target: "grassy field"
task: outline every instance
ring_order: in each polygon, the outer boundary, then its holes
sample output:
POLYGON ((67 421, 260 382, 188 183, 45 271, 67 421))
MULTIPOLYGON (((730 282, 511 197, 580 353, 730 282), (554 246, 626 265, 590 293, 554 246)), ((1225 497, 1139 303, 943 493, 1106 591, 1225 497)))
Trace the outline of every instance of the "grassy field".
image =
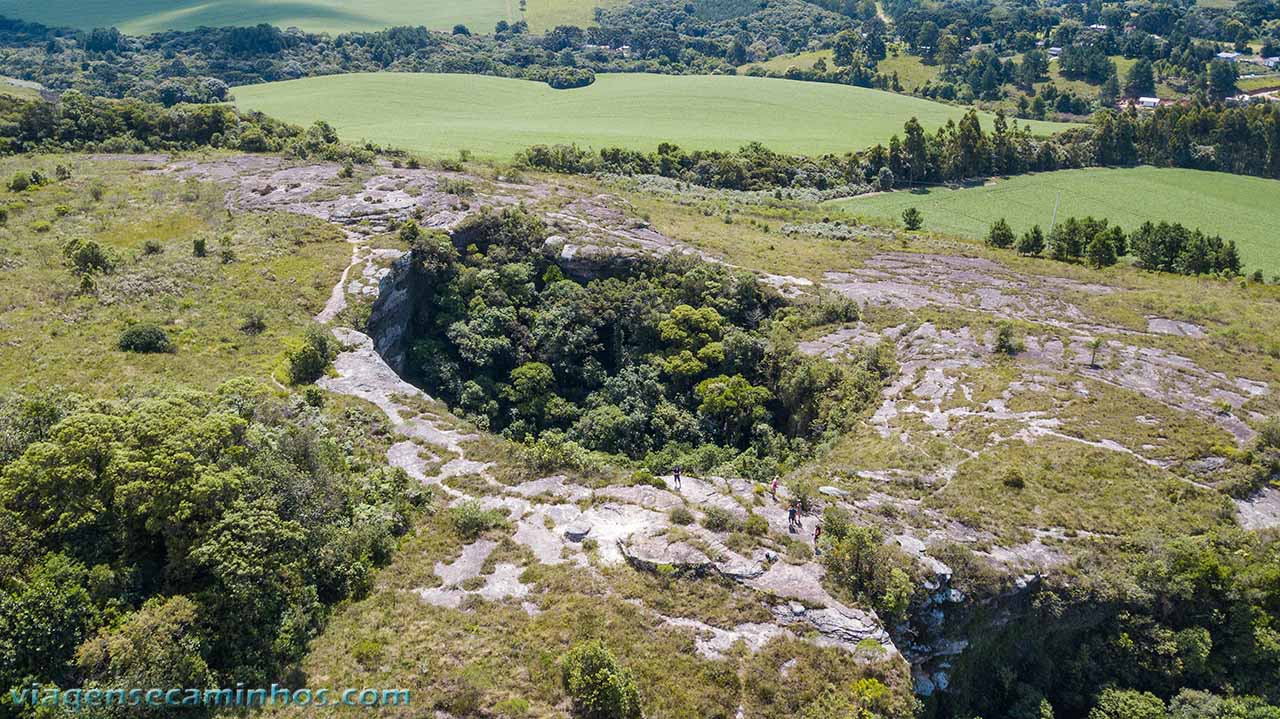
POLYGON ((625 4, 626 0, 528 0, 524 18, 529 24, 532 32, 539 33, 559 25, 576 25, 583 28, 594 23, 594 10, 598 7, 615 7, 625 4))
MULTIPOLYGON (((575 142, 582 146, 622 146, 648 150, 667 140, 687 148, 732 149, 755 140, 777 151, 797 153, 846 152, 888 140, 914 114, 928 129, 963 116, 964 109, 900 95, 854 87, 774 79, 725 76, 601 75, 591 87, 557 91, 542 83, 493 77, 440 74, 381 73, 329 76, 235 88, 236 105, 302 124, 325 118, 348 140, 365 139, 437 155, 465 148, 485 157, 507 157, 530 144, 575 142)), ((1068 126, 1054 123, 1033 123, 1036 132, 1051 132, 1068 126)))
POLYGON ((282 27, 295 26, 314 32, 339 32, 376 30, 399 25, 423 25, 435 29, 449 29, 460 23, 477 32, 491 32, 497 20, 517 21, 526 18, 536 32, 560 24, 589 24, 595 5, 618 4, 615 0, 528 0, 524 18, 518 0, 273 0, 54 0, 38 4, 25 0, 0 0, 0 15, 41 22, 48 25, 86 28, 112 26, 132 35, 171 29, 190 29, 202 26, 252 25, 264 22, 282 27))
POLYGON ((981 187, 956 190, 940 189, 918 192, 903 191, 837 201, 831 204, 851 213, 880 218, 898 218, 906 207, 915 206, 924 214, 926 228, 976 238, 983 236, 993 221, 1004 216, 1018 233, 1037 223, 1047 229, 1052 221, 1056 197, 1062 198, 1057 217, 1092 215, 1105 218, 1129 231, 1146 219, 1177 221, 1236 241, 1248 269, 1260 268, 1268 273, 1280 272, 1280 239, 1275 230, 1280 221, 1280 181, 1192 170, 1146 168, 1069 170, 1010 178, 981 187))
POLYGON ((139 164, 97 161, 79 156, 40 157, 22 156, 0 161, 0 177, 35 168, 53 178, 57 164, 70 169, 71 178, 17 194, 0 189, 0 206, 8 207, 9 220, 0 227, 0 306, 5 307, 0 326, 0 387, 18 391, 60 386, 94 396, 115 396, 125 385, 162 386, 168 383, 210 390, 232 376, 267 377, 279 360, 283 340, 301 333, 328 297, 333 284, 350 259, 350 247, 338 230, 317 220, 287 214, 242 214, 231 218, 222 206, 224 190, 211 184, 188 183, 142 173, 139 164), (113 272, 98 277, 87 292, 63 259, 63 247, 70 239, 96 240, 118 261, 113 272), (115 348, 121 331, 134 321, 160 324, 175 342, 176 351, 163 354, 128 354, 115 348), (266 325, 261 332, 241 331, 249 313, 257 313, 266 325), (209 255, 194 257, 193 239, 205 238, 209 255), (230 250, 229 263, 220 257, 224 245, 230 250))

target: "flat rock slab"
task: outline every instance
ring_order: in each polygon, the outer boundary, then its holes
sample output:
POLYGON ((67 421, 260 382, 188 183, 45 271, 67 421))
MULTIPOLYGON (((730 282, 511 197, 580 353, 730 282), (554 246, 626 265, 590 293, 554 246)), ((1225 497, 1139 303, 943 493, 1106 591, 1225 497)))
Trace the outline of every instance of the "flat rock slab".
POLYGON ((1156 317, 1147 317, 1147 330, 1152 333, 1197 338, 1203 338, 1208 336, 1201 326, 1188 322, 1156 317))
POLYGON ((606 504, 594 506, 580 515, 579 519, 591 526, 591 537, 598 542, 598 559, 605 564, 617 564, 623 562, 625 558, 618 545, 619 541, 637 534, 648 534, 666 527, 668 522, 665 514, 628 504, 610 502, 606 504))
POLYGON ((560 535, 545 526, 543 513, 535 513, 518 521, 516 531, 513 537, 514 541, 530 549, 539 562, 550 565, 562 563, 562 550, 565 544, 560 535))
POLYGON ((519 566, 509 563, 500 563, 495 566, 494 572, 490 575, 485 585, 478 590, 477 594, 490 601, 496 601, 511 598, 524 598, 530 593, 530 586, 521 582, 519 578, 523 570, 519 566))
POLYGON ((418 593, 423 601, 434 606, 453 609, 459 608, 463 599, 467 593, 462 590, 456 589, 436 588, 420 589, 418 593))
POLYGON ((453 586, 472 578, 479 576, 484 563, 488 557, 497 546, 496 541, 482 539, 464 547, 461 556, 452 563, 447 565, 442 562, 437 562, 435 566, 435 574, 442 580, 444 587, 453 586))
MULTIPOLYGON (((682 497, 670 491, 646 485, 638 485, 623 487, 606 487, 596 491, 597 495, 621 501, 662 512, 667 512, 674 508, 684 504, 682 497)), ((667 485, 672 485, 670 480, 667 485)))
POLYGON ((665 537, 655 536, 638 536, 618 543, 623 556, 636 568, 646 571, 657 571, 658 566, 667 565, 682 573, 687 572, 700 575, 709 571, 713 564, 710 558, 700 550, 684 542, 669 542, 665 537))
POLYGON ((564 501, 575 502, 589 498, 591 491, 585 487, 570 483, 565 475, 554 475, 525 482, 510 488, 513 492, 527 498, 548 495, 564 501))
POLYGON ((1242 527, 1251 530, 1256 530, 1274 527, 1280 527, 1280 488, 1270 487, 1258 493, 1246 500, 1236 500, 1237 519, 1242 527))
POLYGON ((776 624, 760 623, 746 623, 738 625, 731 629, 722 629, 694 619, 669 617, 663 617, 664 623, 670 626, 694 631, 695 649, 700 656, 709 659, 721 659, 736 643, 741 642, 753 653, 759 652, 763 647, 775 638, 783 636, 794 636, 790 631, 776 624))

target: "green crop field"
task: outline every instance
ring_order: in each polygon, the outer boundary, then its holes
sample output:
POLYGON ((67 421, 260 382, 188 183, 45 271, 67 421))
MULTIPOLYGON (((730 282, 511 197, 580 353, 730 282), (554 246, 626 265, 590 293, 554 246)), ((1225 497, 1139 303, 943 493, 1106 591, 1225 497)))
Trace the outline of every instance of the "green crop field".
MULTIPOLYGON (((514 22, 524 18, 518 0, 50 0, 39 4, 26 0, 0 0, 0 15, 52 25, 84 28, 117 26, 123 33, 138 34, 174 29, 267 23, 282 27, 295 26, 311 32, 338 32, 376 30, 399 25, 422 25, 435 29, 450 29, 456 24, 465 24, 474 31, 490 33, 498 20, 514 22)), ((535 31, 566 23, 585 25, 592 19, 596 4, 617 4, 608 0, 527 0, 527 19, 535 31)))
MULTIPOLYGON (((383 73, 339 75, 235 88, 236 105, 300 124, 325 118, 348 140, 364 139, 427 153, 450 153, 464 148, 484 157, 507 157, 530 144, 575 142, 582 146, 621 146, 648 150, 667 140, 692 149, 733 149, 754 140, 778 151, 805 154, 852 151, 889 139, 911 115, 930 128, 961 117, 964 109, 906 96, 855 87, 774 79, 727 76, 673 76, 642 74, 603 74, 589 87, 558 91, 538 82, 472 75, 383 73)), ((1037 132, 1049 132, 1067 127, 1061 124, 1033 123, 1037 132)))
POLYGON ((594 11, 596 7, 615 7, 625 4, 626 0, 528 0, 524 19, 528 22, 532 32, 541 32, 559 25, 574 25, 586 27, 594 23, 594 11))
POLYGON ((1235 240, 1248 269, 1261 268, 1269 274, 1280 270, 1280 181, 1203 171, 1141 167, 1137 168, 1068 170, 1015 177, 979 187, 955 190, 937 189, 921 192, 900 191, 835 201, 830 205, 865 217, 900 218, 903 209, 915 205, 924 215, 926 229, 980 238, 994 220, 1005 217, 1018 234, 1036 223, 1047 229, 1053 218, 1055 202, 1060 202, 1057 218, 1091 215, 1106 218, 1130 231, 1146 219, 1175 221, 1235 240))

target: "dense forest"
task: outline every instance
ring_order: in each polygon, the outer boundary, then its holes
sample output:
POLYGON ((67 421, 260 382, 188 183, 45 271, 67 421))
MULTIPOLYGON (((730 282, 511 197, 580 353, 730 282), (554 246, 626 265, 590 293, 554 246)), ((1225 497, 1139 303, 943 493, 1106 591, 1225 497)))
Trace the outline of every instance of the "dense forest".
POLYGON ((354 147, 341 142, 329 124, 320 121, 306 129, 278 121, 258 113, 242 113, 227 105, 187 105, 171 108, 134 99, 119 101, 89 96, 71 90, 53 102, 0 96, 0 154, 67 152, 114 152, 179 151, 205 147, 250 152, 284 152, 300 158, 367 163, 377 154, 395 154, 373 145, 354 147))
POLYGON ((658 474, 680 464, 701 471, 728 464, 740 475, 765 480, 809 455, 813 444, 835 437, 873 402, 891 363, 874 348, 839 366, 797 352, 793 335, 804 327, 856 320, 859 310, 854 302, 836 298, 790 307, 748 273, 691 259, 648 261, 584 283, 570 279, 539 252, 546 234, 541 221, 519 209, 483 214, 450 237, 405 226, 400 233, 412 247, 413 267, 422 275, 425 297, 419 302, 412 354, 413 373, 433 393, 481 426, 517 441, 571 441, 585 448, 638 461, 658 474))
MULTIPOLYGON (((380 460, 376 452, 386 428, 367 412, 319 410, 297 396, 282 400, 255 380, 231 380, 212 394, 155 391, 116 401, 99 401, 57 392, 0 399, 0 684, 7 688, 55 684, 59 686, 217 687, 243 682, 268 685, 303 654, 335 603, 367 593, 374 569, 385 562, 429 492, 380 460)), ((6 690, 0 716, 17 716, 6 690)))
POLYGON ((1203 719, 1215 718, 1272 719, 1280 716, 1280 687, 1273 678, 1280 675, 1280 632, 1275 624, 1280 607, 1280 546, 1275 537, 1234 531, 1215 535, 1158 542, 1151 547, 1129 547, 1118 557, 1100 553, 1086 558, 1067 575, 1050 580, 1016 620, 981 637, 964 656, 950 691, 939 696, 935 716, 1084 717, 1091 719, 1203 719))

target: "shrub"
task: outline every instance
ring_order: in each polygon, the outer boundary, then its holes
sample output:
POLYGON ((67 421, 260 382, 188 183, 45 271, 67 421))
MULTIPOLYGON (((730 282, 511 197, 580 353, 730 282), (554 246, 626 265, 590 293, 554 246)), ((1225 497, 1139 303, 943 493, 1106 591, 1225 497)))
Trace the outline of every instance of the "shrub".
POLYGON ((632 473, 632 484, 650 486, 660 489, 667 489, 668 486, 665 480, 660 477, 656 477, 653 473, 646 469, 642 469, 632 473))
POLYGON ((9 216, 9 211, 7 207, 0 207, 0 225, 3 225, 7 223, 9 216))
POLYGON ((358 641, 350 652, 352 656, 363 669, 370 670, 375 669, 381 661, 384 655, 384 648, 381 642, 369 638, 365 638, 358 641))
POLYGON ((91 198, 96 202, 101 201, 105 194, 105 186, 100 183, 96 182, 90 186, 89 191, 91 198))
POLYGON ((323 407, 325 400, 325 392, 315 385, 306 387, 303 393, 303 397, 306 404, 312 407, 319 408, 323 407))
POLYGON ((294 385, 311 383, 323 376, 329 364, 337 353, 336 343, 330 334, 323 328, 317 326, 309 329, 302 339, 290 342, 285 351, 289 381, 294 385))
POLYGON ((453 195, 460 197, 468 197, 474 195, 474 189, 472 185, 465 181, 452 178, 445 178, 441 183, 439 188, 443 193, 453 195))
POLYGON ((505 516, 496 510, 485 510, 476 500, 469 500, 461 503, 450 510, 450 519, 456 531, 464 538, 468 540, 474 539, 484 532, 494 528, 502 526, 505 522, 505 516))
POLYGON ((637 687, 631 673, 620 665, 612 654, 598 639, 572 647, 561 660, 561 684, 571 700, 573 714, 581 719, 639 719, 642 715, 637 687))
POLYGON ((155 240, 148 240, 144 242, 143 253, 144 256, 155 255, 161 254, 163 251, 161 244, 155 240))
POLYGON ((994 352, 1011 356, 1020 353, 1023 348, 1021 342, 1016 338, 1013 325, 1009 322, 1004 322, 998 327, 994 342, 994 352))
POLYGON ((207 256, 207 242, 205 238, 195 238, 193 241, 193 255, 196 257, 203 257, 207 256))
POLYGON ((54 207, 55 215, 59 217, 64 217, 70 214, 72 210, 70 206, 63 204, 59 204, 54 207))
POLYGON ((32 223, 31 227, 34 232, 43 234, 51 231, 52 227, 51 223, 46 220, 38 220, 32 223))
POLYGON ((822 520, 823 535, 831 539, 840 539, 847 536, 853 524, 852 517, 846 509, 836 504, 830 504, 823 509, 822 520))
POLYGON ((267 325, 262 311, 254 309, 246 313, 243 321, 239 328, 243 332, 247 334, 254 335, 259 334, 265 330, 267 325))
POLYGON ((118 347, 121 351, 139 353, 164 353, 173 351, 172 342, 167 332, 158 326, 150 324, 137 324, 125 329, 118 340, 118 347))
POLYGON ((810 480, 796 480, 788 484, 788 488, 794 498, 798 503, 802 511, 810 511, 814 505, 816 490, 816 486, 810 480))
POLYGON ((902 212, 903 226, 908 230, 919 230, 923 225, 923 215, 916 207, 909 207, 902 212))
POLYGON ((72 239, 64 245, 63 250, 64 257, 77 273, 86 274, 95 272, 108 273, 114 270, 116 263, 115 257, 106 249, 93 240, 85 241, 77 239, 72 239))
POLYGON ((13 192, 23 192, 30 188, 32 184, 31 179, 31 172, 19 171, 12 176, 7 184, 8 189, 13 192))
POLYGON ((732 513, 723 508, 715 506, 709 506, 704 509, 705 516, 702 525, 709 530, 719 532, 728 531, 737 525, 737 519, 732 513))
POLYGON ((670 510, 669 515, 670 520, 675 524, 680 525, 688 525, 693 523, 695 519, 691 512, 685 506, 679 506, 670 510))
POLYGON ((769 527, 768 522, 764 516, 754 513, 750 513, 743 524, 743 530, 748 534, 754 536, 762 536, 767 534, 769 527))

